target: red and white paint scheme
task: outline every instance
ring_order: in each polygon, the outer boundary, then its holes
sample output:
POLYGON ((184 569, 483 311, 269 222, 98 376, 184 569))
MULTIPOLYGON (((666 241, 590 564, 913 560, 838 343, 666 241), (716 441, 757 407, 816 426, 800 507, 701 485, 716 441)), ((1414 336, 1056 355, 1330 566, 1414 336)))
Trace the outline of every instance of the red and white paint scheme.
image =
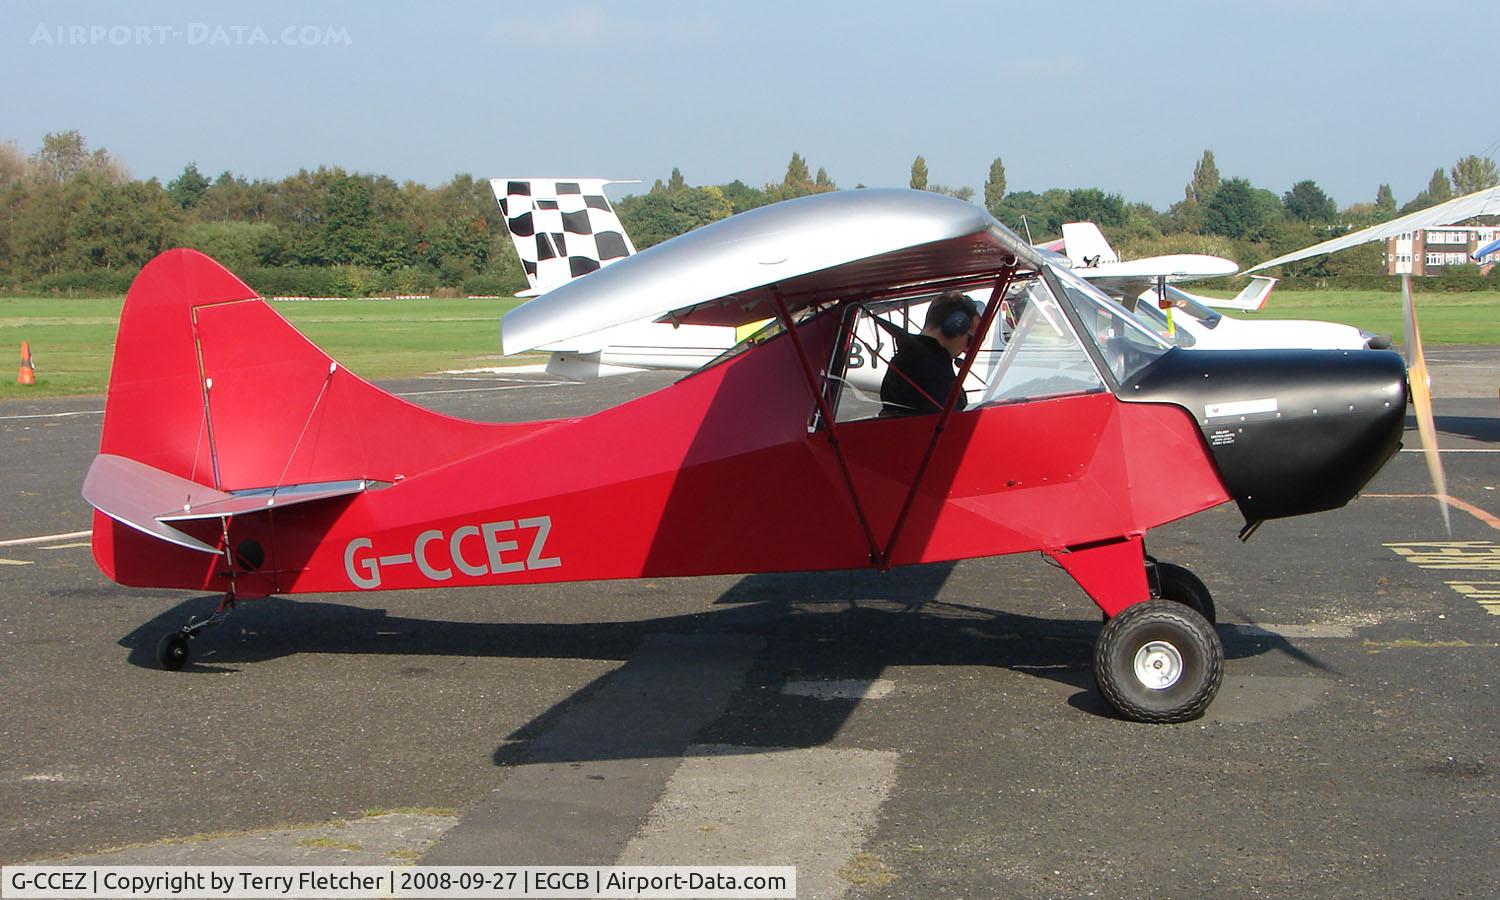
MULTIPOLYGON (((228 601, 287 594, 872 567, 880 568, 1038 550, 1060 563, 1107 615, 1094 661, 1102 694, 1125 716, 1156 722, 1197 717, 1217 691, 1223 667, 1208 591, 1188 572, 1145 556, 1147 530, 1233 499, 1249 521, 1342 506, 1398 447, 1405 407, 1405 369, 1395 354, 1185 353, 1156 338, 1119 308, 973 206, 928 192, 866 190, 812 196, 744 213, 632 256, 517 308, 503 323, 507 353, 648 318, 734 327, 769 318, 776 323, 701 370, 651 395, 584 417, 514 424, 464 422, 409 404, 360 379, 324 354, 231 273, 195 250, 173 250, 148 263, 132 286, 122 314, 100 449, 83 491, 95 508, 93 552, 103 572, 122 585, 222 592, 228 601), (943 289, 990 291, 976 341, 1008 316, 1011 340, 984 364, 982 393, 959 412, 955 386, 939 415, 861 418, 842 389, 849 344, 861 318, 943 289), (1171 480, 1151 474, 1163 457, 1176 463, 1171 480)), ((163 638, 163 665, 181 667, 201 621, 163 638)))

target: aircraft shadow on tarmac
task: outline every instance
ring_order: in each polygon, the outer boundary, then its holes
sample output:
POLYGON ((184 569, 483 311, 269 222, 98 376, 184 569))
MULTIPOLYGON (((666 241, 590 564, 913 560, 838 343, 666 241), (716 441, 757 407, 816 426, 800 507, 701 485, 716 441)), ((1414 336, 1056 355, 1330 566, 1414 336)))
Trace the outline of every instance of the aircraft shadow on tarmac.
MULTIPOLYGON (((1437 430, 1443 433, 1491 443, 1500 442, 1500 418, 1488 416, 1435 415, 1434 423, 1437 430)), ((1416 428, 1414 423, 1411 427, 1416 428)))
MULTIPOLYGON (((753 637, 766 641, 755 662, 760 672, 797 673, 798 678, 835 681, 878 678, 887 666, 999 666, 1076 688, 1069 705, 1104 718, 1114 715, 1091 682, 1090 661, 1099 622, 1093 619, 1049 619, 939 600, 953 564, 909 567, 893 575, 866 571, 751 575, 730 586, 708 612, 629 621, 554 624, 478 623, 392 616, 383 610, 329 602, 299 602, 276 598, 243 602, 224 625, 204 631, 194 643, 192 664, 168 677, 233 673, 237 666, 303 653, 590 659, 628 661, 646 638, 659 635, 717 635, 753 637)), ((765 691, 744 691, 733 707, 795 703, 795 716, 769 708, 749 726, 757 746, 804 747, 823 745, 835 736, 859 701, 810 701, 765 691)), ((194 616, 211 615, 218 596, 197 596, 168 609, 119 639, 133 665, 154 669, 156 641, 194 616)), ((594 695, 617 674, 611 671, 508 735, 494 755, 498 765, 537 761, 525 744, 571 713, 580 700, 594 695)), ((1227 660, 1280 651, 1315 669, 1329 670, 1322 662, 1274 635, 1249 637, 1220 626, 1227 660)), ((622 746, 590 746, 588 759, 638 756, 627 740, 622 746)))

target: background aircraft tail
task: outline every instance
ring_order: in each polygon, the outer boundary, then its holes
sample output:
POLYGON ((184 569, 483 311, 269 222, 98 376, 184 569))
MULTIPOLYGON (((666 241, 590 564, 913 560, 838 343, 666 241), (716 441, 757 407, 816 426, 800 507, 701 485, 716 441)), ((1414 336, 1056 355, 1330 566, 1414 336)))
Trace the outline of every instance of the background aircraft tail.
POLYGON ((1214 298, 1197 295, 1190 296, 1207 306, 1248 311, 1257 311, 1262 309, 1277 282, 1277 278, 1256 275, 1251 277, 1251 282, 1233 298, 1225 299, 1214 298))
POLYGON ((1097 226, 1091 222, 1063 223, 1063 238, 1066 254, 1076 267, 1092 266, 1102 263, 1115 263, 1120 261, 1118 256, 1097 226))
POLYGON ((517 296, 538 296, 569 281, 637 252, 603 191, 606 184, 639 182, 589 178, 495 178, 490 183, 531 287, 517 296))

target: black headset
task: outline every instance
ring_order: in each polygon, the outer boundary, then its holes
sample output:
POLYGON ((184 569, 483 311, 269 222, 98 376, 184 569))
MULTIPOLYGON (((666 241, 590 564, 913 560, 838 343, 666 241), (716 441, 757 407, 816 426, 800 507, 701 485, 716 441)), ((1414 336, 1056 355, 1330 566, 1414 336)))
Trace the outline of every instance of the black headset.
POLYGON ((973 320, 979 316, 977 303, 972 300, 968 300, 965 305, 955 309, 944 318, 940 325, 940 330, 945 338, 955 338, 967 334, 973 320))

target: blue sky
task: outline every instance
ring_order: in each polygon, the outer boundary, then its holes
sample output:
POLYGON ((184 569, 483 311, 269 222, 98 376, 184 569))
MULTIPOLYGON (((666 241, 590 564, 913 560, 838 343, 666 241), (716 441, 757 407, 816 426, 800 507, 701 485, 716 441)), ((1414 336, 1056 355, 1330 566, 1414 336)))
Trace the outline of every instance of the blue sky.
POLYGON ((1162 208, 1178 200, 1203 149, 1213 149, 1221 172, 1279 192, 1311 177, 1342 205, 1371 200, 1382 181, 1404 202, 1424 188, 1433 170, 1468 154, 1494 155, 1500 147, 1500 122, 1481 101, 1494 48, 1493 5, 1463 0, 1423 7, 1404 2, 1222 2, 922 3, 866 2, 639 3, 37 3, 0 1, 0 79, 6 86, 0 136, 31 152, 46 132, 74 129, 125 160, 136 176, 170 179, 191 159, 204 171, 275 177, 324 164, 436 184, 454 175, 582 175, 653 180, 679 166, 690 184, 779 181, 794 150, 842 185, 904 186, 915 154, 925 156, 932 182, 981 188, 992 158, 1003 158, 1011 191, 1093 186, 1162 208))

